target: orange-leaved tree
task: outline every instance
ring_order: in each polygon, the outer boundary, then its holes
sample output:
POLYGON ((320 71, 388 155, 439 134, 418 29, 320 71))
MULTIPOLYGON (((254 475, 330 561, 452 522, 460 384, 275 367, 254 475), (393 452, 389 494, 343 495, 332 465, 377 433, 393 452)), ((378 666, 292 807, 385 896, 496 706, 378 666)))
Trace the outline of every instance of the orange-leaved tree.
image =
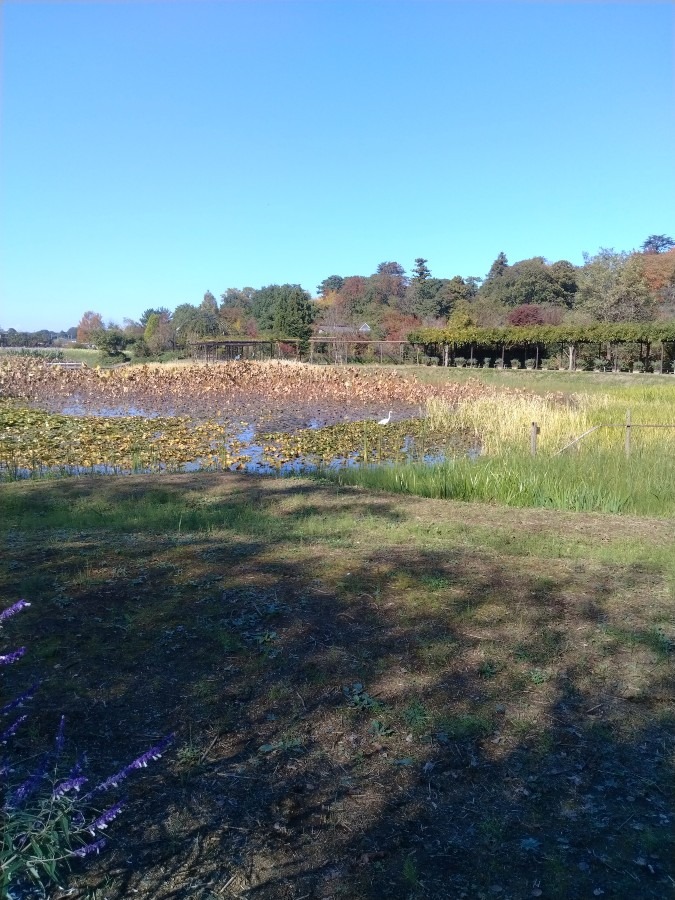
POLYGON ((83 315, 77 328, 77 342, 85 344, 90 344, 93 340, 93 334, 98 331, 104 328, 103 318, 99 313, 92 311, 86 311, 83 315))

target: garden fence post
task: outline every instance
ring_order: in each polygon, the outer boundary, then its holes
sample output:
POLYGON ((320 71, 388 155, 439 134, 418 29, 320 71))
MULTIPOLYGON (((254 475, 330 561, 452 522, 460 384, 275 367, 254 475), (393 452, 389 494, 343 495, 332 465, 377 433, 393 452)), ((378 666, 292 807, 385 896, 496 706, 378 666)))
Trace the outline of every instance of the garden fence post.
POLYGON ((625 452, 626 458, 629 458, 631 453, 631 410, 627 408, 626 415, 625 440, 625 452))
POLYGON ((532 456, 536 456, 537 452, 537 439, 540 429, 536 422, 533 421, 531 424, 530 445, 530 451, 532 456))

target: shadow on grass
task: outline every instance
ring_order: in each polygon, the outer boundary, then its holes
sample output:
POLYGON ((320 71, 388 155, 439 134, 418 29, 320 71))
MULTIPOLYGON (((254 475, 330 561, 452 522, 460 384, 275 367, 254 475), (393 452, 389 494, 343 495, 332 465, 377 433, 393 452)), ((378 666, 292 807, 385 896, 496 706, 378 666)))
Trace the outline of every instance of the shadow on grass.
POLYGON ((130 785, 129 807, 110 854, 72 879, 98 898, 250 898, 511 897, 665 896, 672 886, 672 649, 664 629, 670 602, 652 569, 500 555, 481 546, 453 545, 431 550, 406 528, 421 502, 294 482, 215 478, 118 479, 17 486, 6 504, 10 554, 0 570, 2 589, 10 599, 40 585, 31 608, 5 631, 31 651, 8 675, 9 692, 42 675, 40 716, 17 744, 27 755, 50 739, 61 711, 68 717, 70 749, 88 751, 92 773, 103 778, 172 729, 178 733, 175 749, 130 785), (176 527, 184 509, 194 531, 176 527))

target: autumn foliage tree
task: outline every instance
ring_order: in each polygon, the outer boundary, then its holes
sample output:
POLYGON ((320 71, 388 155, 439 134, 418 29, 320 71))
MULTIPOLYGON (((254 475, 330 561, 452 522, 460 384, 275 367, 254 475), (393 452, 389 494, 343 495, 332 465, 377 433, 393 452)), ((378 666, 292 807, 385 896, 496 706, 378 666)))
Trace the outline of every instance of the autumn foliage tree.
POLYGON ((93 342, 95 333, 101 331, 104 327, 103 319, 100 313, 92 311, 86 311, 83 315, 77 328, 77 342, 84 344, 88 344, 93 342))
POLYGON ((509 325, 516 326, 543 325, 545 320, 541 310, 538 306, 530 304, 525 304, 517 307, 509 312, 507 319, 509 325))

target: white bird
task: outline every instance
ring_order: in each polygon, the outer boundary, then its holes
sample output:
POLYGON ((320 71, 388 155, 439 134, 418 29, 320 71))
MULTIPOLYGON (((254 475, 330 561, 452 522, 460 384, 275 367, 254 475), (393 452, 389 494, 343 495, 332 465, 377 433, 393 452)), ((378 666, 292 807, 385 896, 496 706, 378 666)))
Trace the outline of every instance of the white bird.
POLYGON ((382 419, 378 421, 377 425, 386 425, 390 422, 393 410, 390 410, 389 413, 388 417, 382 419))

